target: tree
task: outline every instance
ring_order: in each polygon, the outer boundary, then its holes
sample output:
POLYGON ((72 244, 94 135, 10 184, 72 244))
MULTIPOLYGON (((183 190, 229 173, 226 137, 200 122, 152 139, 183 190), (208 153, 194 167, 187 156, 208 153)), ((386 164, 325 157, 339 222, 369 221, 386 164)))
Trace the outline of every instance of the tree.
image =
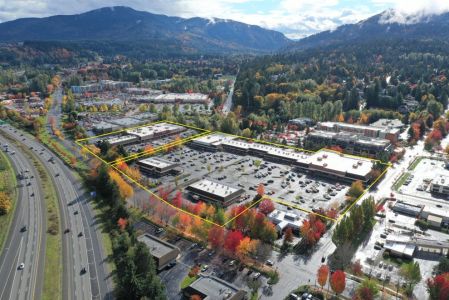
POLYGON ((337 295, 342 293, 344 291, 346 283, 346 276, 343 270, 337 270, 331 275, 330 280, 330 284, 332 289, 337 295))
POLYGON ((329 272, 329 268, 328 266, 323 264, 323 265, 320 266, 317 272, 317 280, 319 284, 322 288, 324 287, 328 279, 329 272))
POLYGON ((261 183, 260 183, 257 188, 257 193, 259 196, 263 196, 265 193, 265 188, 263 184, 261 183))
POLYGON ((400 274, 408 281, 410 288, 415 284, 419 282, 421 279, 420 267, 418 262, 411 262, 409 263, 401 265, 400 274))
POLYGON ((220 249, 223 247, 224 239, 224 234, 225 232, 223 227, 218 226, 214 226, 209 230, 208 237, 208 241, 210 246, 214 249, 220 249))
POLYGON ((293 241, 293 232, 291 227, 289 227, 285 230, 284 237, 284 243, 292 243, 293 241))
POLYGON ((126 227, 128 223, 127 219, 125 218, 119 218, 117 222, 118 225, 121 230, 124 230, 126 227))
POLYGON ((255 250, 252 248, 253 244, 251 243, 251 239, 248 237, 244 237, 240 242, 236 249, 236 255, 241 259, 245 258, 248 254, 253 252, 255 250))
POLYGON ((182 206, 182 200, 183 202, 182 193, 179 191, 177 191, 172 201, 172 204, 176 207, 181 208, 182 206))
POLYGON ((352 265, 352 270, 353 274, 358 275, 356 276, 361 276, 363 273, 362 268, 362 264, 361 266, 360 260, 356 260, 352 265))
POLYGON ((235 254, 237 248, 241 241, 244 237, 241 231, 235 230, 237 231, 229 231, 226 236, 224 245, 224 249, 228 251, 229 254, 235 254))
POLYGON ((275 209, 274 204, 270 199, 266 198, 261 201, 258 208, 260 210, 258 211, 264 214, 264 215, 268 215, 270 213, 275 209))
POLYGON ((360 300, 371 300, 375 299, 379 291, 377 284, 374 280, 369 279, 365 279, 359 286, 356 291, 356 294, 360 300))
POLYGON ((430 300, 444 300, 449 299, 449 273, 444 273, 436 276, 427 280, 427 290, 430 296, 430 300))
POLYGON ((363 194, 364 190, 363 184, 362 181, 358 180, 356 180, 351 184, 351 188, 349 189, 348 194, 351 198, 353 200, 357 199, 358 198, 363 194))
POLYGON ((435 100, 430 100, 427 104, 427 111, 436 119, 443 113, 444 109, 443 105, 435 100))
POLYGON ((11 207, 11 201, 9 196, 4 192, 0 192, 0 215, 3 215, 8 213, 11 207))

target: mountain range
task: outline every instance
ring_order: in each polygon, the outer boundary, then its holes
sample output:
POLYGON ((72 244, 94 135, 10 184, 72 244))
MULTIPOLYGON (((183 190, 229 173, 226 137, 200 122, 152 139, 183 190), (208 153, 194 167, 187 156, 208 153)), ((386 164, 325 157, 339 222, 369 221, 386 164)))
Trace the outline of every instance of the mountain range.
POLYGON ((286 49, 292 51, 310 48, 321 47, 325 47, 338 44, 344 44, 366 42, 378 40, 398 39, 405 40, 420 40, 429 39, 449 41, 449 13, 445 13, 437 15, 429 15, 409 22, 401 23, 396 22, 394 17, 395 13, 394 10, 388 10, 355 24, 348 24, 340 26, 334 30, 324 31, 310 36, 288 45, 286 49))
POLYGON ((186 54, 271 53, 279 51, 294 51, 313 48, 389 39, 414 40, 436 40, 445 41, 449 40, 449 13, 406 19, 402 23, 395 22, 395 10, 389 10, 354 24, 343 25, 335 29, 322 32, 294 42, 285 37, 282 33, 257 26, 226 19, 184 18, 174 17, 135 10, 124 6, 102 8, 75 15, 60 15, 42 18, 26 18, 0 23, 0 42, 15 42, 19 41, 38 42, 58 42, 59 47, 63 47, 88 49, 103 54, 117 54, 149 56, 159 55, 186 54))
POLYGON ((206 19, 197 17, 188 19, 155 14, 135 10, 129 7, 118 6, 97 9, 85 13, 73 15, 60 15, 42 18, 23 18, 8 22, 0 23, 0 42, 22 41, 108 41, 120 42, 149 41, 148 46, 152 47, 152 42, 162 43, 166 41, 171 44, 175 43, 181 50, 189 52, 201 51, 214 52, 271 52, 286 46, 290 41, 282 33, 257 26, 230 20, 218 19, 206 19))

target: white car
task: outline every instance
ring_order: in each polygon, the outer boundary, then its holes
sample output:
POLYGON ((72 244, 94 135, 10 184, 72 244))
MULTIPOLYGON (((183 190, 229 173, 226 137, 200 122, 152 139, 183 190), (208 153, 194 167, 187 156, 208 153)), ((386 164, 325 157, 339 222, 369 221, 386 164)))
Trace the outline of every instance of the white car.
POLYGON ((22 263, 18 266, 18 270, 23 270, 24 268, 24 263, 22 263))

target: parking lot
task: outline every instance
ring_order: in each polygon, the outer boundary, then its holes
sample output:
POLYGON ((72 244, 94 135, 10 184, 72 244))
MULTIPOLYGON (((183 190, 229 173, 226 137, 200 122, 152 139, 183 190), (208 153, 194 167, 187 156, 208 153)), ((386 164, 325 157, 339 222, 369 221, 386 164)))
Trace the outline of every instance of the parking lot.
POLYGON ((438 175, 442 175, 449 176, 449 171, 446 167, 445 163, 442 161, 429 158, 423 158, 416 166, 414 170, 407 172, 410 174, 403 184, 400 188, 401 194, 416 196, 431 199, 438 201, 447 201, 443 197, 436 195, 430 193, 430 184, 434 178, 438 175))
MULTIPOLYGON (((252 200, 257 193, 257 189, 260 184, 264 185, 266 195, 280 200, 286 204, 276 203, 277 208, 292 210, 297 210, 299 214, 305 215, 306 213, 287 205, 291 204, 309 211, 320 208, 326 209, 331 207, 338 208, 345 200, 349 186, 344 184, 330 181, 325 179, 302 173, 288 165, 266 161, 260 158, 249 156, 242 156, 226 152, 210 152, 194 149, 187 146, 168 153, 162 153, 156 156, 169 161, 180 164, 183 170, 181 174, 165 176, 161 178, 150 177, 157 185, 170 186, 175 189, 180 189, 202 178, 207 178, 228 185, 244 189, 246 193, 240 198, 239 203, 252 200)), ((183 198, 192 200, 186 191, 183 198)), ((157 188, 152 189, 156 192, 157 188)))

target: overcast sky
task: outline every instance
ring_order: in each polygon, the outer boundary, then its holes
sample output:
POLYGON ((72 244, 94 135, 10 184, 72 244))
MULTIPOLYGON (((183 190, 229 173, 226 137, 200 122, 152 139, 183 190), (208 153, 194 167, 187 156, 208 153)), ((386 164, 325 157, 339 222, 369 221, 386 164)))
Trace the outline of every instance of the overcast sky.
POLYGON ((122 5, 145 11, 183 17, 192 17, 197 16, 209 18, 215 17, 227 19, 231 19, 280 31, 292 38, 300 38, 322 30, 333 29, 342 24, 349 23, 354 23, 390 8, 395 8, 396 12, 388 17, 390 21, 405 22, 407 15, 421 16, 431 14, 436 14, 449 11, 449 0, 312 0, 0 0, 0 22, 26 17, 41 17, 59 14, 75 14, 102 7, 122 5))

